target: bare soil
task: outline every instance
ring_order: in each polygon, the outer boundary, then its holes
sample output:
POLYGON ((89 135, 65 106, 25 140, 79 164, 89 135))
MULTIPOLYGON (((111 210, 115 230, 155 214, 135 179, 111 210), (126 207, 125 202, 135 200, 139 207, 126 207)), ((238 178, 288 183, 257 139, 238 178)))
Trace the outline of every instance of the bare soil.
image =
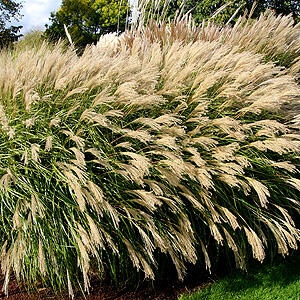
MULTIPOLYGON (((85 298, 78 292, 73 299, 80 300, 85 300, 83 299, 92 300, 96 299, 100 300, 173 300, 177 299, 179 295, 192 292, 199 289, 208 286, 214 280, 210 278, 204 279, 202 275, 198 278, 194 276, 193 278, 190 278, 183 282, 174 281, 170 282, 166 281, 166 280, 158 282, 154 284, 145 283, 139 284, 134 288, 125 287, 117 288, 115 286, 107 284, 102 285, 96 280, 92 280, 91 285, 91 293, 85 298)), ((61 300, 62 299, 69 299, 68 294, 65 293, 58 296, 50 289, 41 287, 36 290, 29 290, 25 286, 19 285, 15 278, 11 278, 9 285, 9 294, 8 298, 1 290, 0 295, 0 299, 32 300, 45 299, 61 300)), ((1 277, 0 284, 1 288, 3 285, 4 279, 1 277)))

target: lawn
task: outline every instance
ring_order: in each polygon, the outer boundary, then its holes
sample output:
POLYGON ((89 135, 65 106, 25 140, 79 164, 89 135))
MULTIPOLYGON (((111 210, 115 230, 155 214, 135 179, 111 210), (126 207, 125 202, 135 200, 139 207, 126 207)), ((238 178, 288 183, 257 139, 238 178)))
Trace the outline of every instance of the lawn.
POLYGON ((300 255, 289 258, 287 261, 278 263, 264 267, 254 267, 246 274, 241 272, 237 272, 227 276, 219 281, 211 285, 207 288, 188 296, 181 296, 179 300, 199 300, 205 299, 213 300, 228 299, 259 300, 266 299, 270 300, 281 299, 287 300, 300 299, 300 255))

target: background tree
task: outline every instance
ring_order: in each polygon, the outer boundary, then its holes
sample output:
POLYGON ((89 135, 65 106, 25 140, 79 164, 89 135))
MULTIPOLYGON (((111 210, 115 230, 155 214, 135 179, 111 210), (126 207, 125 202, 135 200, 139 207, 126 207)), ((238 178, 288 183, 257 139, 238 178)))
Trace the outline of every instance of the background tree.
MULTIPOLYGON (((184 7, 184 12, 192 11, 191 12, 197 24, 201 22, 205 19, 209 18, 214 15, 216 11, 224 5, 228 4, 221 12, 214 17, 214 20, 218 22, 225 23, 236 13, 236 17, 244 13, 246 9, 250 11, 255 0, 186 0, 184 7)), ((281 13, 286 15, 292 13, 296 22, 299 20, 300 6, 299 1, 295 0, 256 0, 257 5, 253 15, 253 17, 257 17, 263 12, 267 9, 275 10, 277 14, 281 14, 281 13)), ((177 9, 179 9, 183 1, 184 0, 175 0, 170 2, 170 5, 168 11, 168 16, 173 17, 177 9)))
POLYGON ((89 44, 97 42, 100 36, 100 35, 111 32, 115 32, 118 30, 124 30, 125 28, 127 9, 127 1, 117 0, 63 0, 62 5, 56 13, 51 13, 50 20, 53 24, 46 26, 45 36, 55 40, 66 36, 64 28, 64 25, 66 25, 71 36, 73 42, 77 47, 81 48, 89 44))
POLYGON ((22 6, 20 3, 16 3, 16 1, 8 0, 0 0, 0 48, 7 45, 12 42, 16 41, 21 35, 19 32, 22 27, 23 26, 7 26, 7 23, 12 22, 10 21, 14 20, 18 21, 21 16, 20 14, 20 10, 22 6))

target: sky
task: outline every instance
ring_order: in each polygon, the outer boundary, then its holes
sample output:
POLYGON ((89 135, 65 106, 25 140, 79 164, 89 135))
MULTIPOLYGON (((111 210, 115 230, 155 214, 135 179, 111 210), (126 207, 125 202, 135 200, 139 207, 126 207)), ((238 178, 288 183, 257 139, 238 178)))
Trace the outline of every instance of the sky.
POLYGON ((21 31, 22 35, 26 33, 32 29, 38 29, 42 30, 46 27, 43 26, 48 23, 49 25, 49 19, 51 11, 55 11, 61 6, 62 0, 23 0, 18 2, 23 2, 23 7, 21 13, 23 16, 18 23, 18 25, 22 25, 24 27, 21 31))
MULTIPOLYGON (((13 25, 19 25, 23 26, 23 27, 20 33, 25 34, 33 29, 45 30, 45 24, 49 24, 50 13, 57 10, 61 5, 62 0, 20 0, 16 2, 22 2, 23 6, 21 13, 23 16, 18 23, 14 22, 13 21, 13 25)), ((133 6, 136 6, 137 0, 130 0, 133 6)), ((137 16, 137 9, 132 17, 135 19, 137 16)))

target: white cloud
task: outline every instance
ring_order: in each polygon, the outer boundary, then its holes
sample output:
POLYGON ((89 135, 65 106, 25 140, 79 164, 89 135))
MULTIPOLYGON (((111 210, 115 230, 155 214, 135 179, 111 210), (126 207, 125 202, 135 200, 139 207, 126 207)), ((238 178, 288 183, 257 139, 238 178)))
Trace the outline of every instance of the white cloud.
POLYGON ((19 24, 23 26, 22 32, 23 34, 33 29, 44 29, 45 24, 49 23, 49 19, 51 11, 56 11, 60 7, 62 0, 24 0, 23 3, 23 7, 21 11, 23 17, 20 21, 19 24))

